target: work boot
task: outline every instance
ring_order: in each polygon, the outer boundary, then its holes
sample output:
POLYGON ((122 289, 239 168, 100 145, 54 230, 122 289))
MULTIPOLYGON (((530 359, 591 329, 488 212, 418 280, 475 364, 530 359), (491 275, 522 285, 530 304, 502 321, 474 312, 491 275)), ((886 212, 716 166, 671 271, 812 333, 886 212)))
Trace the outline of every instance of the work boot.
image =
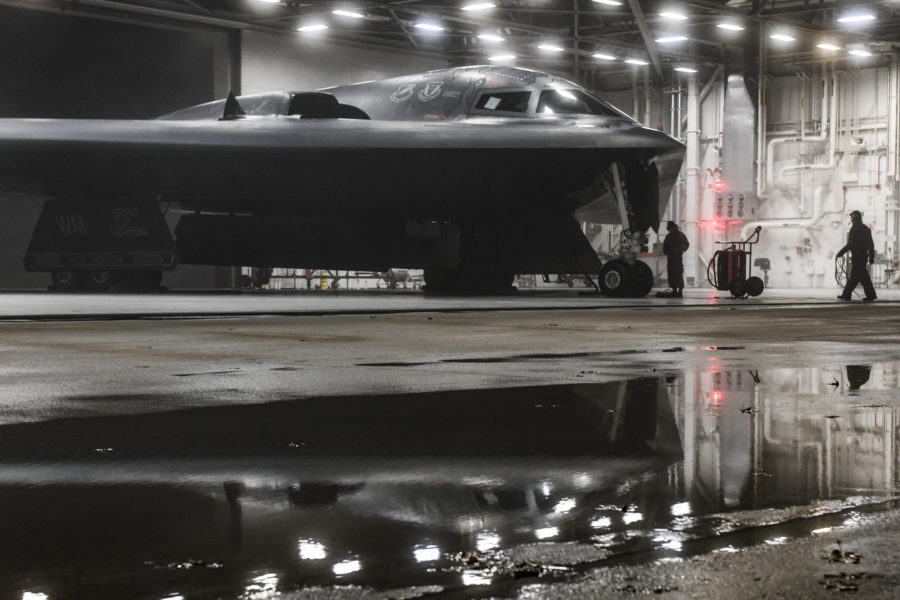
POLYGON ((846 301, 850 301, 852 299, 851 297, 847 297, 842 295, 838 295, 837 298, 838 299, 846 301))
POLYGON ((866 302, 871 302, 877 299, 877 297, 875 296, 870 296, 872 297, 867 297, 863 298, 863 301, 866 302))

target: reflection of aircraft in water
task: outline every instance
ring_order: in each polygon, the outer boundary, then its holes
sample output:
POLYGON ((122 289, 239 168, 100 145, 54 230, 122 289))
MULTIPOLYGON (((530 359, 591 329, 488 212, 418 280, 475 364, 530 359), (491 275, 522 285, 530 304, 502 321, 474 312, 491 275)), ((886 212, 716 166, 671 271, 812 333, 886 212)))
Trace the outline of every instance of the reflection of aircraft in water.
MULTIPOLYGON (((422 554, 496 548, 564 536, 563 528, 576 521, 589 532, 598 496, 617 498, 624 483, 640 480, 648 471, 664 470, 680 457, 680 445, 664 381, 650 378, 636 382, 347 398, 327 398, 253 406, 226 407, 137 416, 78 419, 5 427, 0 438, 0 490, 22 489, 42 500, 39 518, 65 524, 54 531, 54 547, 66 547, 66 540, 103 539, 100 556, 114 555, 116 543, 139 548, 143 557, 179 556, 181 539, 195 556, 212 557, 230 564, 250 560, 252 568, 301 573, 304 584, 332 582, 331 566, 353 558, 372 583, 429 582, 458 575, 419 573, 409 576, 422 554), (71 510, 92 511, 82 500, 87 489, 105 512, 103 523, 140 522, 156 523, 148 541, 89 519, 65 518, 71 510), (177 515, 172 525, 159 522, 159 513, 177 515), (221 547, 225 536, 241 551, 221 547)), ((12 549, 37 548, 42 560, 57 551, 14 538, 35 533, 7 527, 4 548, 12 549)))
POLYGON ((273 93, 212 102, 146 121, 0 119, 0 189, 48 199, 25 260, 27 269, 52 271, 58 287, 73 287, 81 282, 101 288, 119 271, 140 270, 152 276, 181 263, 283 267, 312 264, 320 268, 384 271, 391 267, 424 269, 428 287, 509 286, 515 273, 601 273, 601 287, 607 293, 645 295, 653 284, 650 269, 633 257, 646 243, 646 232, 657 227, 681 163, 684 146, 664 133, 646 128, 573 83, 543 73, 508 67, 463 67, 307 93, 273 93), (623 257, 602 265, 573 217, 576 211, 590 214, 593 222, 621 222, 627 234, 623 257), (158 202, 184 212, 176 229, 177 246, 159 215, 158 202))

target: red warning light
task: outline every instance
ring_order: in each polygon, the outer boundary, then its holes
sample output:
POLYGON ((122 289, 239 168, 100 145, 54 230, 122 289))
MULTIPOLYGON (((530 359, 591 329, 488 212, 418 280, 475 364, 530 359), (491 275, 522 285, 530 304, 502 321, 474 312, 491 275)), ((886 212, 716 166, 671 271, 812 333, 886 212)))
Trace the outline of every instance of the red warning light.
POLYGON ((719 390, 714 390, 709 393, 709 398, 712 405, 720 406, 723 400, 724 396, 723 392, 719 390))
POLYGON ((724 189, 724 183, 723 181, 719 179, 714 182, 714 188, 716 192, 722 192, 724 189))

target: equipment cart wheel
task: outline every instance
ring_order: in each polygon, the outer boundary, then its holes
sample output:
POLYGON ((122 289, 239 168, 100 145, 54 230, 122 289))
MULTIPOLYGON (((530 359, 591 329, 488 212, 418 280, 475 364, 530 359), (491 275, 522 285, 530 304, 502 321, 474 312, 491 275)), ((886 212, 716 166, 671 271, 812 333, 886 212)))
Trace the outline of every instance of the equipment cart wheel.
POLYGON ((652 269, 645 263, 639 260, 634 263, 632 272, 633 280, 632 296, 636 297, 646 297, 650 292, 653 286, 654 280, 652 269))
POLYGON ((746 280, 744 287, 745 291, 751 296, 755 297, 760 295, 763 291, 765 286, 763 280, 756 276, 752 276, 746 280))
POLYGON ((77 290, 82 287, 83 278, 81 272, 70 270, 54 270, 51 274, 51 280, 56 289, 67 292, 77 290))
POLYGON ((112 282, 112 276, 109 270, 95 270, 87 272, 85 280, 86 285, 89 290, 101 292, 109 290, 112 282))
POLYGON ((633 271, 632 266, 620 259, 613 259, 604 264, 600 270, 599 279, 599 285, 602 292, 607 295, 613 297, 625 297, 629 295, 633 287, 633 271))
POLYGON ((743 279, 734 279, 729 286, 729 290, 732 296, 736 298, 744 298, 747 296, 746 283, 743 279))

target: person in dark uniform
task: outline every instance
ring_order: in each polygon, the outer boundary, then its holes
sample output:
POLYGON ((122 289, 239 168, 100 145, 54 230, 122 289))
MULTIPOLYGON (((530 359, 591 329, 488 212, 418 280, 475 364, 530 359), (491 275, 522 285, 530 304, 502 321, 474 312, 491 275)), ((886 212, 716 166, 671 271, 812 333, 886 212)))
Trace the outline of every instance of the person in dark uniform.
POLYGON ((663 251, 667 258, 667 277, 672 290, 670 297, 682 297, 682 293, 684 285, 684 271, 682 254, 689 248, 688 239, 675 222, 668 220, 667 227, 668 233, 665 238, 663 244, 663 251))
POLYGON ((850 215, 851 223, 847 244, 837 252, 837 257, 843 256, 847 251, 851 251, 851 268, 846 285, 839 299, 848 301, 852 299, 851 295, 857 284, 862 283, 865 294, 864 301, 872 301, 876 299, 876 293, 866 266, 874 263, 875 255, 874 244, 870 228, 862 223, 862 214, 858 211, 852 211, 850 215))

